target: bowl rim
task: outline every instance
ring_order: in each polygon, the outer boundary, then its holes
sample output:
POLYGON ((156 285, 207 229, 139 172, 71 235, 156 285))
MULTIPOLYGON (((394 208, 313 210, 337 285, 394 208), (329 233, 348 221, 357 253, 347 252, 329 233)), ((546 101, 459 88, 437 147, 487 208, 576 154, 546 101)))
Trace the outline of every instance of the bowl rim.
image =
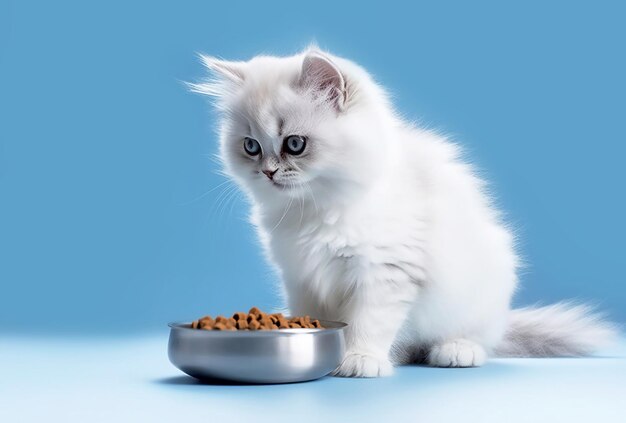
POLYGON ((171 329, 171 331, 180 330, 205 336, 219 337, 224 336, 289 336, 307 334, 325 333, 341 331, 349 325, 343 322, 318 319, 325 328, 300 328, 278 329, 250 331, 248 330, 223 331, 211 330, 200 330, 191 328, 191 322, 171 322, 167 324, 171 329))

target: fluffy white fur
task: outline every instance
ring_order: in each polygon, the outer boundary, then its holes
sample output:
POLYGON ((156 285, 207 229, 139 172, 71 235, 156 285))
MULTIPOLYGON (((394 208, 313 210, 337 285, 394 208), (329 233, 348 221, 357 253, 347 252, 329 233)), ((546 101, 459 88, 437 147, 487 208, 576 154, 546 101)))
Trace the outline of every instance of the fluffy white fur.
POLYGON ((396 115, 383 89, 357 64, 312 48, 292 57, 258 56, 247 62, 228 62, 208 57, 202 57, 213 78, 190 87, 194 90, 214 97, 223 117, 220 134, 220 153, 227 173, 239 184, 252 202, 251 217, 271 262, 275 264, 283 281, 288 307, 293 314, 347 322, 347 353, 336 374, 344 376, 374 377, 392 374, 394 363, 423 360, 433 366, 456 367, 480 366, 493 353, 518 356, 587 354, 612 336, 612 328, 584 308, 565 305, 510 311, 510 304, 517 282, 518 261, 511 232, 502 222, 485 189, 485 184, 462 158, 458 147, 439 134, 408 124, 396 115), (283 140, 291 134, 306 137, 306 150, 299 156, 283 152, 283 140), (263 153, 253 157, 242 148, 245 136, 259 141, 263 153), (262 171, 276 171, 271 181, 262 171))

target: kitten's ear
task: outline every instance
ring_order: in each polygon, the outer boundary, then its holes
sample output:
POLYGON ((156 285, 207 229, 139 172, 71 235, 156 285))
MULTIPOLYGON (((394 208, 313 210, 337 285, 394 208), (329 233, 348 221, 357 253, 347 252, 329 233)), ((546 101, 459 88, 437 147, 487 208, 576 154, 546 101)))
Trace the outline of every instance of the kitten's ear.
POLYGON ((344 109, 346 97, 346 87, 345 80, 338 68, 332 61, 321 53, 316 51, 312 51, 307 53, 303 61, 300 80, 300 84, 305 87, 327 96, 328 100, 333 104, 337 111, 341 111, 344 109))

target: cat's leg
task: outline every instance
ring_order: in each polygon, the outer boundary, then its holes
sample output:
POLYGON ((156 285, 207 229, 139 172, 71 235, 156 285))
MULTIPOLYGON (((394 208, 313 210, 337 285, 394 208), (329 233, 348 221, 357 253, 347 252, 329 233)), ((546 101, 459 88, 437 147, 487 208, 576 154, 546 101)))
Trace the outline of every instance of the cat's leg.
POLYGON ((412 282, 401 283, 386 281, 382 281, 373 285, 365 286, 356 290, 356 294, 350 299, 351 305, 349 314, 343 316, 349 325, 346 329, 346 354, 340 366, 335 370, 334 375, 346 377, 374 377, 387 376, 393 374, 393 367, 389 356, 391 347, 398 332, 406 318, 409 310, 417 293, 417 285, 412 282))
POLYGON ((435 345, 431 348, 427 358, 427 363, 432 366, 437 367, 477 367, 483 365, 487 358, 487 354, 484 348, 477 343, 469 340, 460 338, 435 345))

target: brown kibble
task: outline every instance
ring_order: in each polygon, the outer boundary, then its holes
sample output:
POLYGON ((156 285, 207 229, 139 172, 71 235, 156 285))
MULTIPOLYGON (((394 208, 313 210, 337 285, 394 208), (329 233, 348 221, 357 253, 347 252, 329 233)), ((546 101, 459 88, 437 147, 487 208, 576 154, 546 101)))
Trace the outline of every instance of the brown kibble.
POLYGON ((284 316, 283 317, 282 313, 276 313, 272 315, 274 318, 273 323, 279 327, 283 326, 284 325, 288 325, 288 323, 284 316))
POLYGON ((247 318, 247 314, 243 312, 235 312, 232 317, 235 321, 244 320, 247 318))
POLYGON ((315 318, 313 321, 309 315, 286 318, 282 313, 274 313, 268 314, 263 312, 256 307, 252 307, 248 313, 242 312, 236 312, 230 317, 220 315, 215 317, 215 319, 208 315, 192 322, 190 326, 194 329, 215 330, 275 330, 291 328, 319 328, 323 329, 321 322, 315 318))
POLYGON ((204 317, 198 321, 198 327, 201 329, 212 329, 213 326, 215 322, 214 321, 210 316, 206 316, 204 317))
POLYGON ((205 324, 207 324, 207 323, 212 325, 214 322, 213 318, 210 316, 205 316, 198 320, 198 326, 202 326, 203 322, 205 324))
POLYGON ((273 324, 272 320, 266 315, 262 315, 258 320, 261 324, 262 326, 269 327, 273 324))
POLYGON ((279 315, 278 318, 278 324, 279 328, 287 328, 289 327, 289 323, 285 317, 281 315, 279 315))

